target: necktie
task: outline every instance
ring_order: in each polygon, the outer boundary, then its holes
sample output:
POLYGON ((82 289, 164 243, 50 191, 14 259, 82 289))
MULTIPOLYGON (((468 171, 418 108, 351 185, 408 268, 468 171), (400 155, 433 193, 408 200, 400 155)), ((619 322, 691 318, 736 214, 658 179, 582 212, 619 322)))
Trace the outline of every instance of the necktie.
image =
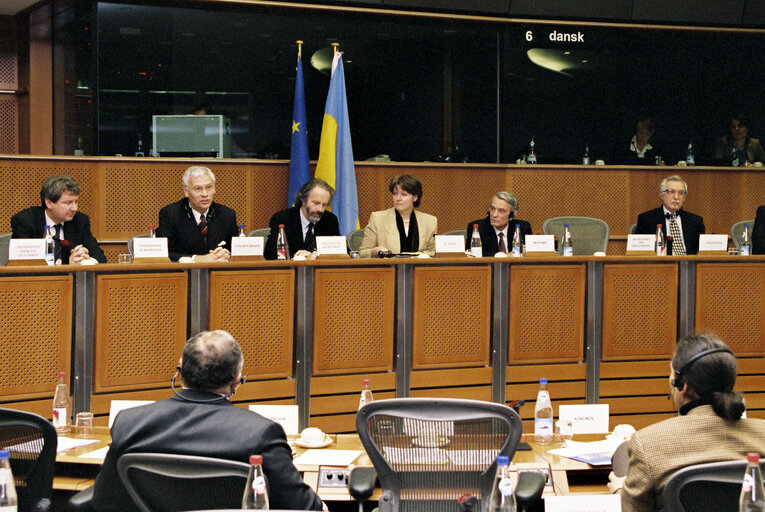
POLYGON ((313 223, 309 223, 306 234, 304 240, 305 250, 312 252, 315 250, 316 246, 315 241, 315 237, 313 229, 314 227, 313 223))
POLYGON ((676 220, 677 214, 673 213, 670 217, 670 233, 673 239, 672 247, 672 251, 673 255, 686 255, 682 234, 676 220))
POLYGON ((208 228, 206 219, 206 215, 202 214, 200 218, 199 226, 201 237, 202 237, 203 245, 206 245, 206 239, 208 228))
POLYGON ((507 250, 504 238, 504 233, 499 231, 498 235, 499 239, 498 246, 498 252, 505 253, 507 252, 507 250))
POLYGON ((54 261, 58 261, 58 260, 62 259, 62 251, 61 236, 62 224, 53 225, 55 229, 54 240, 54 261))

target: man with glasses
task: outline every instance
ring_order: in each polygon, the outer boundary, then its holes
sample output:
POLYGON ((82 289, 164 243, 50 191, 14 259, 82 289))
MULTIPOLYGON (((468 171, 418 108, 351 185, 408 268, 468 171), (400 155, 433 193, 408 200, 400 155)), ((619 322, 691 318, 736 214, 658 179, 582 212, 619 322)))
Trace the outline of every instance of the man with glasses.
POLYGON ((660 197, 663 203, 661 207, 639 214, 636 229, 636 234, 656 234, 657 225, 660 225, 665 236, 671 236, 673 240, 672 245, 672 255, 695 255, 699 250, 699 235, 706 233, 702 217, 681 209, 687 196, 687 183, 677 175, 666 177, 660 184, 660 197))

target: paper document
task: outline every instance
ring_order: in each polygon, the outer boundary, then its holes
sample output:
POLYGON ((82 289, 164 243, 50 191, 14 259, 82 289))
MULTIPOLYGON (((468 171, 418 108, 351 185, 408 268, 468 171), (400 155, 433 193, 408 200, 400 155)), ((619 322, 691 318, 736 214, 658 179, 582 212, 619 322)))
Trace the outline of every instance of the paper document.
POLYGON ((337 466, 344 467, 349 465, 359 457, 363 452, 363 450, 333 450, 309 449, 298 457, 292 461, 295 466, 307 465, 326 466, 337 466))
POLYGON ((606 440, 591 442, 580 442, 568 440, 565 447, 556 449, 548 450, 548 453, 584 462, 594 466, 605 465, 610 465, 612 456, 617 447, 624 441, 622 439, 614 440, 606 439, 606 440))
POLYGON ((109 447, 104 447, 79 455, 78 458, 85 458, 90 459, 99 460, 103 461, 105 458, 108 451, 109 447))

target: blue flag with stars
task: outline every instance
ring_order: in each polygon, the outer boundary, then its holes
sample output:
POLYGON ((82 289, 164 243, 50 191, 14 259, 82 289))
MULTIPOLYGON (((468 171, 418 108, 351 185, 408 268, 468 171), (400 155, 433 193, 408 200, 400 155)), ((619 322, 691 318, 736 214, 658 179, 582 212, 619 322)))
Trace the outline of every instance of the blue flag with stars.
POLYGON ((301 52, 298 51, 296 80, 293 111, 290 166, 288 194, 288 207, 292 206, 296 195, 302 185, 311 179, 310 173, 308 147, 306 114, 301 52))

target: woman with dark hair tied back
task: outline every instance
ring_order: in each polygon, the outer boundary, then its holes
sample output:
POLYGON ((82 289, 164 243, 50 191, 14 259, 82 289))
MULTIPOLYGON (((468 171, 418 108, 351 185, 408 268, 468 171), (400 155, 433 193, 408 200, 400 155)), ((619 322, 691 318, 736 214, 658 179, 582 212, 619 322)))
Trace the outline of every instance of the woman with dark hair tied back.
POLYGON ((749 120, 744 114, 737 114, 731 119, 730 131, 728 135, 724 135, 718 139, 713 157, 717 161, 724 165, 736 166, 748 166, 758 162, 765 162, 765 151, 759 139, 752 138, 749 132, 749 120))
POLYGON ((744 398, 734 390, 737 373, 737 365, 734 355, 724 342, 711 335, 690 335, 679 341, 670 364, 670 397, 678 409, 679 415, 644 428, 634 433, 628 444, 629 462, 626 477, 616 477, 613 472, 609 476, 609 488, 614 492, 622 492, 622 511, 664 511, 664 504, 662 494, 667 481, 678 470, 695 464, 744 459, 747 452, 762 452, 765 447, 765 420, 741 418, 745 408, 744 398))

